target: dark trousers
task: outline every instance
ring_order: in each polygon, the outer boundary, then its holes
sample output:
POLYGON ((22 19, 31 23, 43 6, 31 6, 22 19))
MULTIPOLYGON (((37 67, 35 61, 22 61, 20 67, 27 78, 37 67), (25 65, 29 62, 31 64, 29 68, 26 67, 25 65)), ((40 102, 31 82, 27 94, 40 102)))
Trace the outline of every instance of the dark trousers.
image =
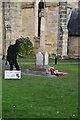
POLYGON ((57 63, 57 58, 55 58, 55 66, 57 63))
POLYGON ((19 66, 16 60, 14 61, 9 61, 10 66, 10 70, 13 70, 13 66, 15 66, 16 70, 19 70, 19 66))

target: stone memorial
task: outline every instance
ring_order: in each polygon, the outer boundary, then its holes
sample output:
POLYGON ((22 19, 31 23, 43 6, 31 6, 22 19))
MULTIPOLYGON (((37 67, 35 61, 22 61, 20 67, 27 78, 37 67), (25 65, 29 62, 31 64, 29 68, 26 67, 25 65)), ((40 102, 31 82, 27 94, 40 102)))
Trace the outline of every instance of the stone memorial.
POLYGON ((49 57, 47 52, 46 52, 43 54, 42 52, 38 52, 36 55, 36 67, 39 68, 46 68, 48 65, 49 61, 49 57))
POLYGON ((48 66, 49 62, 49 57, 47 51, 44 55, 44 66, 48 66))
POLYGON ((39 13, 39 17, 41 17, 41 21, 40 32, 40 46, 38 50, 38 53, 36 55, 36 68, 39 68, 37 67, 41 68, 46 69, 47 65, 48 67, 49 59, 48 54, 45 49, 45 14, 44 9, 41 9, 41 12, 39 13))
POLYGON ((43 66, 43 54, 40 52, 39 51, 36 55, 36 67, 43 66))

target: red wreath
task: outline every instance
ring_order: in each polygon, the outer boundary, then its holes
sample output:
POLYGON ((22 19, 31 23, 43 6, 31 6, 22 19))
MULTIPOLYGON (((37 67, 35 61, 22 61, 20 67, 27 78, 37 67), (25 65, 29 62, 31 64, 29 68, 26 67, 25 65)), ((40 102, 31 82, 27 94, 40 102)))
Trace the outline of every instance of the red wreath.
POLYGON ((63 73, 57 73, 55 69, 54 68, 50 68, 51 75, 62 76, 66 75, 63 73))

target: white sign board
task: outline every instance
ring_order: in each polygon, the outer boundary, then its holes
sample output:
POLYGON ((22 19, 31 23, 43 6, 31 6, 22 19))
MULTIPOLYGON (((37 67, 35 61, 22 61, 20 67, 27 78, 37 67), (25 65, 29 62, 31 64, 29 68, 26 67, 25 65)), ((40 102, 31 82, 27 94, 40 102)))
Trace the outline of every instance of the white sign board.
POLYGON ((4 72, 5 76, 5 79, 21 79, 21 71, 15 71, 5 70, 5 74, 4 72))

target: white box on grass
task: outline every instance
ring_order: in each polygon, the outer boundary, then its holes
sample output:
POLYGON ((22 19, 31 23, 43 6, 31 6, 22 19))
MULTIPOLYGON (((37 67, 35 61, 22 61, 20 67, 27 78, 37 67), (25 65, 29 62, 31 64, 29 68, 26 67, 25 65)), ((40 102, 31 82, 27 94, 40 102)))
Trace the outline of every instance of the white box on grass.
POLYGON ((21 71, 17 71, 15 70, 11 71, 9 70, 5 70, 4 77, 6 79, 21 79, 21 71))

